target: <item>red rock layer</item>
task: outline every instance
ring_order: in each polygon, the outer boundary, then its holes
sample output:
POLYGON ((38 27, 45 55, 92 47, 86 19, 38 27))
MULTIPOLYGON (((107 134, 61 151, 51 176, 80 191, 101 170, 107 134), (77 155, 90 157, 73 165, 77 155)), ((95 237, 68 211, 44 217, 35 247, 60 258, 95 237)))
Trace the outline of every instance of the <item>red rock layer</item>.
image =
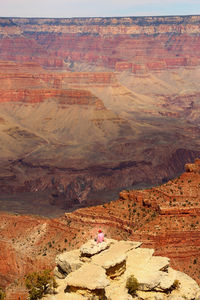
POLYGON ((49 100, 53 100, 58 101, 59 104, 78 105, 95 105, 97 109, 103 109, 104 107, 102 101, 90 93, 90 92, 82 90, 55 90, 57 89, 51 90, 42 90, 36 89, 38 90, 0 90, 0 103, 7 102, 14 102, 33 103, 37 103, 49 100))
POLYGON ((111 18, 69 19, 0 19, 0 32, 2 36, 0 40, 0 59, 22 62, 30 62, 38 64, 48 68, 73 69, 74 62, 85 63, 97 66, 102 66, 120 71, 128 70, 135 73, 184 66, 192 67, 199 64, 200 57, 199 52, 200 41, 199 34, 199 16, 185 16, 181 17, 165 17, 111 18))
MULTIPOLYGON (((49 219, 24 216, 17 216, 2 214, 0 222, 1 228, 0 238, 1 256, 2 262, 0 270, 1 277, 1 284, 7 285, 17 278, 22 278, 24 274, 32 270, 53 266, 55 255, 64 250, 79 246, 86 240, 95 236, 99 228, 103 229, 107 236, 113 238, 118 238, 142 241, 145 247, 153 247, 158 255, 170 257, 172 265, 177 269, 187 273, 199 282, 199 269, 200 263, 199 259, 200 249, 200 189, 199 185, 200 179, 200 158, 192 165, 186 166, 187 172, 183 174, 179 177, 159 187, 146 190, 130 191, 122 191, 120 194, 120 199, 101 206, 80 209, 72 213, 67 213, 65 216, 58 219, 49 219), (167 211, 163 210, 163 203, 167 209, 167 211), (187 209, 187 213, 181 209, 187 209)), ((12 284, 8 290, 9 295, 14 288, 12 284)))

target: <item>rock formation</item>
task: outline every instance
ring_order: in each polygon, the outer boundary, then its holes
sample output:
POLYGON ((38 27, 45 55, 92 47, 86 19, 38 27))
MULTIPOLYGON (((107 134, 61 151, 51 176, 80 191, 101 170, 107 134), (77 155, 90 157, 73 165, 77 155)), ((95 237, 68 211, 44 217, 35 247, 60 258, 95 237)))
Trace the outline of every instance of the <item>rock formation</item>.
MULTIPOLYGON (((109 238, 143 242, 143 247, 155 249, 155 255, 169 257, 173 268, 187 274, 196 280, 199 285, 200 267, 199 255, 200 251, 200 210, 199 206, 200 192, 200 186, 199 159, 196 159, 194 164, 186 165, 186 172, 179 177, 160 186, 144 190, 125 190, 121 192, 118 200, 106 204, 93 207, 79 209, 62 217, 52 219, 30 216, 24 216, 1 213, 0 224, 0 247, 1 251, 0 278, 0 286, 7 286, 8 300, 16 300, 16 295, 20 294, 23 300, 23 288, 20 284, 25 274, 43 268, 53 268, 55 259, 58 266, 55 272, 62 279, 68 273, 82 266, 83 262, 88 262, 89 253, 97 252, 96 243, 92 244, 89 251, 88 244, 81 245, 90 238, 94 238, 100 227, 109 238), (73 251, 79 246, 84 254, 80 263, 79 261, 80 250, 73 251), (71 250, 74 252, 65 252, 71 250)), ((106 252, 109 243, 98 246, 100 257, 106 252)), ((123 254, 119 262, 119 270, 123 270, 124 260, 123 254)), ((114 260, 119 259, 113 255, 114 260)), ((117 249, 116 254, 120 252, 117 249)))
MULTIPOLYGON (((47 19, 0 18, 0 141, 1 159, 0 190, 3 194, 28 192, 32 193, 26 207, 22 203, 20 209, 12 208, 4 201, 5 209, 20 212, 21 207, 27 212, 36 213, 34 200, 37 196, 37 192, 46 194, 44 198, 49 198, 51 204, 64 210, 71 210, 74 206, 87 200, 88 204, 96 204, 107 200, 102 191, 115 193, 121 189, 142 183, 146 185, 158 184, 181 173, 186 162, 190 162, 200 154, 199 133, 199 87, 200 57, 199 16, 179 16, 175 17, 154 17, 47 19)), ((17 195, 19 203, 24 196, 17 195)))
POLYGON ((162 300, 169 299, 180 299, 195 300, 199 299, 200 293, 200 288, 194 280, 185 274, 175 270, 170 267, 170 259, 160 256, 153 256, 154 250, 140 247, 142 243, 129 241, 119 241, 106 239, 102 244, 98 244, 93 240, 89 241, 79 249, 64 253, 57 256, 56 260, 57 266, 54 272, 58 278, 64 277, 61 279, 57 279, 58 283, 58 287, 54 295, 45 296, 44 299, 52 300, 91 299, 125 300, 138 299, 142 300, 149 299, 158 299, 162 300), (133 278, 132 286, 126 283, 131 278, 133 278), (132 287, 132 294, 130 291, 132 287), (135 287, 133 286, 134 281, 135 287))

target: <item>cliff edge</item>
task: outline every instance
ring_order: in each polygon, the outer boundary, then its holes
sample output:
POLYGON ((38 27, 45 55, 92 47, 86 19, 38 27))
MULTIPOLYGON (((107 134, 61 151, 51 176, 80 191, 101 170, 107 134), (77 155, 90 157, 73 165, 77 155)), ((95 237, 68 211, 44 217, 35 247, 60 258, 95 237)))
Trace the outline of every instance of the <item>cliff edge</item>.
POLYGON ((48 296, 42 299, 54 300, 63 299, 70 300, 74 299, 79 300, 89 299, 102 300, 120 300, 143 299, 155 299, 160 300, 169 299, 173 300, 190 299, 200 299, 200 289, 196 282, 186 274, 175 270, 170 267, 170 261, 167 257, 153 256, 154 250, 140 247, 142 243, 131 241, 119 241, 107 239, 102 243, 98 244, 94 241, 90 240, 79 249, 62 253, 56 257, 56 261, 57 265, 54 272, 57 277, 58 286, 56 294, 48 296))

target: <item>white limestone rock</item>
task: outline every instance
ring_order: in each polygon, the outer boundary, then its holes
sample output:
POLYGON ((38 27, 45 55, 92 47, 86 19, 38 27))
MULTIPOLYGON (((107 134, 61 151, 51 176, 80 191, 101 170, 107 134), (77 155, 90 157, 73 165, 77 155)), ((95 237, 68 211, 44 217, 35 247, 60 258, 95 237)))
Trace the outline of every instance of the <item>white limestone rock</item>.
POLYGON ((126 241, 109 241, 106 246, 101 243, 99 249, 95 249, 97 244, 90 241, 83 246, 83 252, 77 250, 63 253, 56 258, 58 269, 62 267, 68 275, 65 279, 57 279, 59 286, 56 290, 58 294, 45 297, 46 300, 73 300, 104 299, 106 296, 108 300, 129 300, 133 299, 154 300, 200 300, 200 289, 196 282, 186 274, 174 270, 169 267, 169 259, 164 257, 153 256, 154 249, 148 249, 138 248, 141 243, 126 241), (133 274, 139 283, 139 287, 134 296, 129 295, 126 286, 127 279, 133 274), (81 253, 84 253, 85 257, 89 256, 90 263, 80 261, 81 253), (175 282, 179 283, 176 289, 172 289, 175 282))
POLYGON ((132 250, 127 253, 126 270, 126 277, 128 277, 138 270, 143 269, 152 257, 154 250, 152 249, 141 248, 137 248, 132 250))
POLYGON ((126 261, 127 256, 127 252, 134 248, 138 247, 142 244, 137 242, 133 242, 127 241, 129 242, 123 241, 119 241, 121 242, 116 242, 116 243, 110 246, 110 248, 104 251, 99 254, 94 256, 92 259, 92 263, 96 264, 103 267, 103 268, 108 269, 122 263, 126 261))
POLYGON ((137 291, 137 293, 136 293, 138 297, 138 298, 135 299, 150 300, 165 300, 169 299, 166 297, 168 296, 164 294, 159 292, 151 292, 137 291))
MULTIPOLYGON (((68 274, 80 268, 83 264, 80 259, 80 250, 78 249, 79 250, 75 250, 67 252, 67 251, 61 254, 57 255, 56 259, 57 271, 66 276, 68 274)), ((56 277, 60 278, 62 276, 58 276, 56 277)), ((56 270, 55 271, 56 273, 56 270)))
POLYGON ((81 246, 80 251, 82 256, 89 256, 89 257, 94 255, 108 248, 113 242, 113 240, 107 239, 105 239, 105 241, 97 244, 97 242, 93 240, 89 240, 88 242, 81 246))
POLYGON ((179 271, 174 270, 171 268, 169 268, 169 275, 174 277, 176 281, 177 279, 180 284, 178 290, 174 290, 172 293, 173 296, 177 296, 177 295, 184 298, 186 300, 197 299, 200 294, 200 288, 196 282, 195 280, 194 280, 186 274, 179 271))
POLYGON ((127 293, 129 292, 128 291, 126 287, 126 280, 125 282, 124 278, 120 278, 120 279, 112 281, 111 281, 109 286, 105 288, 106 294, 106 296, 108 300, 131 300, 133 299, 131 295, 127 293))
POLYGON ((66 286, 69 286, 81 288, 90 290, 105 289, 105 287, 109 285, 109 281, 106 276, 105 271, 102 267, 89 263, 87 263, 84 265, 79 269, 71 273, 67 276, 65 280, 66 286))

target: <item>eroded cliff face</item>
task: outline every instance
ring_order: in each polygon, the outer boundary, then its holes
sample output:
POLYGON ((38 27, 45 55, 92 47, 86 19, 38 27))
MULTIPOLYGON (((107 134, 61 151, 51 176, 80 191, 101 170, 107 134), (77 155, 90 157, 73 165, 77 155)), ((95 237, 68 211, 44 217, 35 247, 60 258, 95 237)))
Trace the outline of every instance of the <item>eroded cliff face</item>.
POLYGON ((22 62, 29 61, 36 62, 46 67, 69 68, 74 68, 74 63, 85 63, 97 66, 114 69, 118 71, 128 70, 134 73, 143 72, 146 70, 158 70, 179 66, 194 66, 199 64, 199 16, 181 16, 179 17, 148 17, 106 18, 42 19, 31 19, 5 18, 0 20, 0 33, 2 36, 0 44, 1 48, 1 53, 0 58, 22 62))
MULTIPOLYGON (((46 191, 51 203, 65 209, 71 209, 76 202, 96 203, 103 200, 98 191, 114 191, 137 184, 157 184, 183 171, 184 163, 192 161, 200 153, 199 130, 199 108, 200 82, 199 51, 200 41, 199 32, 200 16, 186 16, 182 17, 110 18, 40 19, 0 18, 0 138, 1 160, 0 189, 4 194, 27 192, 33 193, 46 191)), ((7 202, 1 197, 5 207, 7 202)), ((34 212, 31 207, 27 212, 34 212)))
POLYGON ((186 273, 199 282, 200 222, 200 208, 199 204, 200 194, 200 161, 198 158, 194 164, 186 164, 186 172, 179 177, 164 184, 164 185, 145 190, 125 190, 121 192, 118 200, 99 206, 79 209, 71 213, 66 213, 65 216, 55 219, 49 219, 36 217, 15 215, 1 213, 0 224, 0 242, 1 256, 0 273, 1 285, 7 286, 16 279, 18 279, 17 287, 11 284, 7 291, 10 298, 17 293, 22 293, 23 287, 19 285, 25 273, 47 267, 54 267, 55 255, 61 252, 79 247, 83 242, 95 237, 99 228, 102 229, 108 238, 112 238, 137 241, 141 241, 144 247, 154 248, 156 255, 166 256, 170 258, 172 266, 176 269, 186 273))

